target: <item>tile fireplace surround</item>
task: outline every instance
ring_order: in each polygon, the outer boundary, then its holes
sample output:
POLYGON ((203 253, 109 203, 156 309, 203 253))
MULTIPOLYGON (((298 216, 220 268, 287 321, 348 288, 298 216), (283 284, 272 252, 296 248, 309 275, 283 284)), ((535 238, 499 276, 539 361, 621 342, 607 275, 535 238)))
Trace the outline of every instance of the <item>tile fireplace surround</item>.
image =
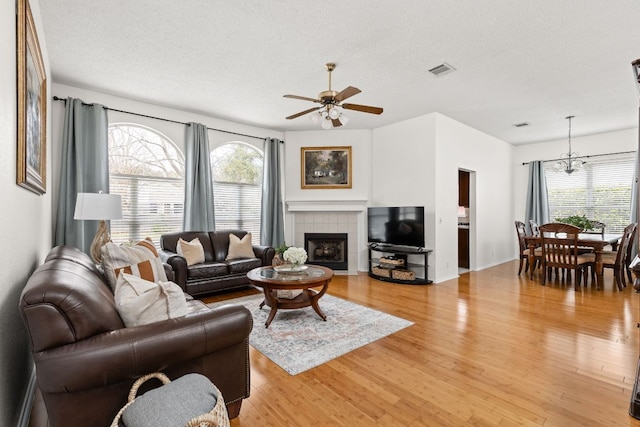
POLYGON ((287 213, 290 217, 295 246, 304 247, 304 233, 346 233, 348 237, 348 271, 336 271, 337 274, 358 274, 358 242, 365 240, 361 234, 364 227, 364 214, 366 207, 366 202, 287 202, 287 213))

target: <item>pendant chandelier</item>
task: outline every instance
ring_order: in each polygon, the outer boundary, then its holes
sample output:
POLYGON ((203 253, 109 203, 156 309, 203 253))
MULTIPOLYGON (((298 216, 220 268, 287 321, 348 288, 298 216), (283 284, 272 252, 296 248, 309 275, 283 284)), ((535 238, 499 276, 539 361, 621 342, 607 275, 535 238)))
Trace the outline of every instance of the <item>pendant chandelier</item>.
POLYGON ((574 116, 568 116, 565 118, 569 120, 568 141, 568 153, 562 154, 561 159, 554 165, 553 170, 557 172, 564 172, 570 174, 581 169, 586 162, 579 159, 579 153, 571 151, 571 121, 574 116))

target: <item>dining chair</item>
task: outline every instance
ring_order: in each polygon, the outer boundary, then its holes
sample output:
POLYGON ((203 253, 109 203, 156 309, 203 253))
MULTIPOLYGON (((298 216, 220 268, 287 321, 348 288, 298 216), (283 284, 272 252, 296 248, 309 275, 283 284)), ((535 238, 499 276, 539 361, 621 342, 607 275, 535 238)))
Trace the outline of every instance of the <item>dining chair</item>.
POLYGON ((580 290, 582 276, 587 286, 589 268, 595 268, 595 255, 590 253, 586 254, 580 254, 578 248, 578 235, 582 229, 571 225, 560 223, 548 223, 540 226, 542 246, 543 280, 542 284, 545 285, 547 279, 551 280, 553 271, 555 271, 557 281, 559 278, 560 270, 562 270, 563 281, 567 272, 567 283, 571 278, 571 270, 575 271, 575 291, 580 290))
MULTIPOLYGON (((528 236, 526 232, 526 227, 524 223, 516 220, 515 224, 519 245, 519 266, 518 275, 520 275, 524 265, 526 273, 530 267, 529 262, 529 257, 530 251, 524 237, 528 236)), ((539 263, 542 257, 542 253, 540 248, 536 248, 534 251, 535 257, 535 265, 530 268, 535 268, 539 263)))
POLYGON ((634 250, 638 251, 636 245, 637 241, 635 239, 637 232, 637 222, 636 224, 636 229, 635 229, 628 246, 627 251, 625 262, 627 276, 629 283, 633 283, 634 281, 633 275, 631 270, 630 265, 634 258, 636 254, 634 250))
POLYGON ((603 251, 602 255, 603 267, 613 269, 614 280, 618 290, 622 291, 626 284, 625 274, 627 269, 627 259, 629 246, 632 246, 632 242, 636 232, 637 224, 633 223, 625 227, 617 251, 603 251))
POLYGON ((539 225, 536 221, 532 220, 529 220, 530 227, 531 233, 534 236, 539 236, 540 234, 539 225))

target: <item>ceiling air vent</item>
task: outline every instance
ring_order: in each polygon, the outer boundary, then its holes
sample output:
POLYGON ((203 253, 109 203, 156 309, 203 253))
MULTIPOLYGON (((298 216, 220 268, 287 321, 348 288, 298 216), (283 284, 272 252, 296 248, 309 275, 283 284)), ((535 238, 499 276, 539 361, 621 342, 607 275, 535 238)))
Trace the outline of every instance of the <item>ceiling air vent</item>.
POLYGON ((442 64, 428 70, 430 72, 434 75, 438 77, 442 76, 456 70, 452 66, 446 63, 442 63, 442 64))
POLYGON ((530 124, 527 122, 520 122, 522 123, 517 123, 513 125, 516 127, 522 127, 527 126, 530 124))

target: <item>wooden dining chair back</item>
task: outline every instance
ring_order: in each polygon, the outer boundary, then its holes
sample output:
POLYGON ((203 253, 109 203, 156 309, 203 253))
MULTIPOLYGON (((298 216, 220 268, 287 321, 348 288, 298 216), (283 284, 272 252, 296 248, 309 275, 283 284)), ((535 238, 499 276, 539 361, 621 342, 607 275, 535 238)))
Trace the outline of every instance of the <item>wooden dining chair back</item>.
POLYGON ((571 225, 560 223, 548 223, 540 226, 541 239, 542 243, 543 285, 545 284, 547 279, 551 280, 552 274, 555 270, 557 281, 561 271, 563 279, 566 271, 567 273, 567 281, 570 280, 570 271, 575 271, 575 289, 579 291, 583 275, 586 287, 588 276, 588 268, 595 266, 595 258, 593 254, 580 254, 578 246, 578 235, 582 229, 571 225))
POLYGON ((541 248, 539 247, 534 248, 534 263, 532 267, 529 262, 530 256, 530 250, 526 241, 524 237, 527 237, 526 228, 525 224, 520 221, 515 221, 515 225, 518 239, 519 247, 519 266, 518 275, 520 275, 524 265, 526 273, 530 267, 534 269, 541 265, 541 259, 542 255, 541 248))
POLYGON ((525 272, 528 271, 529 266, 529 262, 528 257, 529 255, 525 239, 526 235, 526 227, 524 223, 516 220, 515 225, 519 246, 519 266, 518 275, 520 275, 524 265, 526 265, 525 272))
POLYGON ((539 236, 540 234, 539 225, 536 221, 532 220, 529 220, 530 227, 531 233, 534 236, 539 236))
POLYGON ((635 244, 635 238, 637 231, 637 223, 635 223, 636 227, 635 227, 632 235, 631 236, 629 244, 627 250, 625 262, 628 281, 633 284, 633 279, 632 272, 630 268, 630 265, 636 254, 635 252, 637 248, 635 244))
POLYGON ((626 284, 625 274, 627 266, 627 259, 628 249, 632 242, 635 235, 637 224, 633 223, 625 227, 617 251, 604 251, 602 255, 603 267, 613 269, 614 276, 614 280, 618 290, 622 291, 626 284))

